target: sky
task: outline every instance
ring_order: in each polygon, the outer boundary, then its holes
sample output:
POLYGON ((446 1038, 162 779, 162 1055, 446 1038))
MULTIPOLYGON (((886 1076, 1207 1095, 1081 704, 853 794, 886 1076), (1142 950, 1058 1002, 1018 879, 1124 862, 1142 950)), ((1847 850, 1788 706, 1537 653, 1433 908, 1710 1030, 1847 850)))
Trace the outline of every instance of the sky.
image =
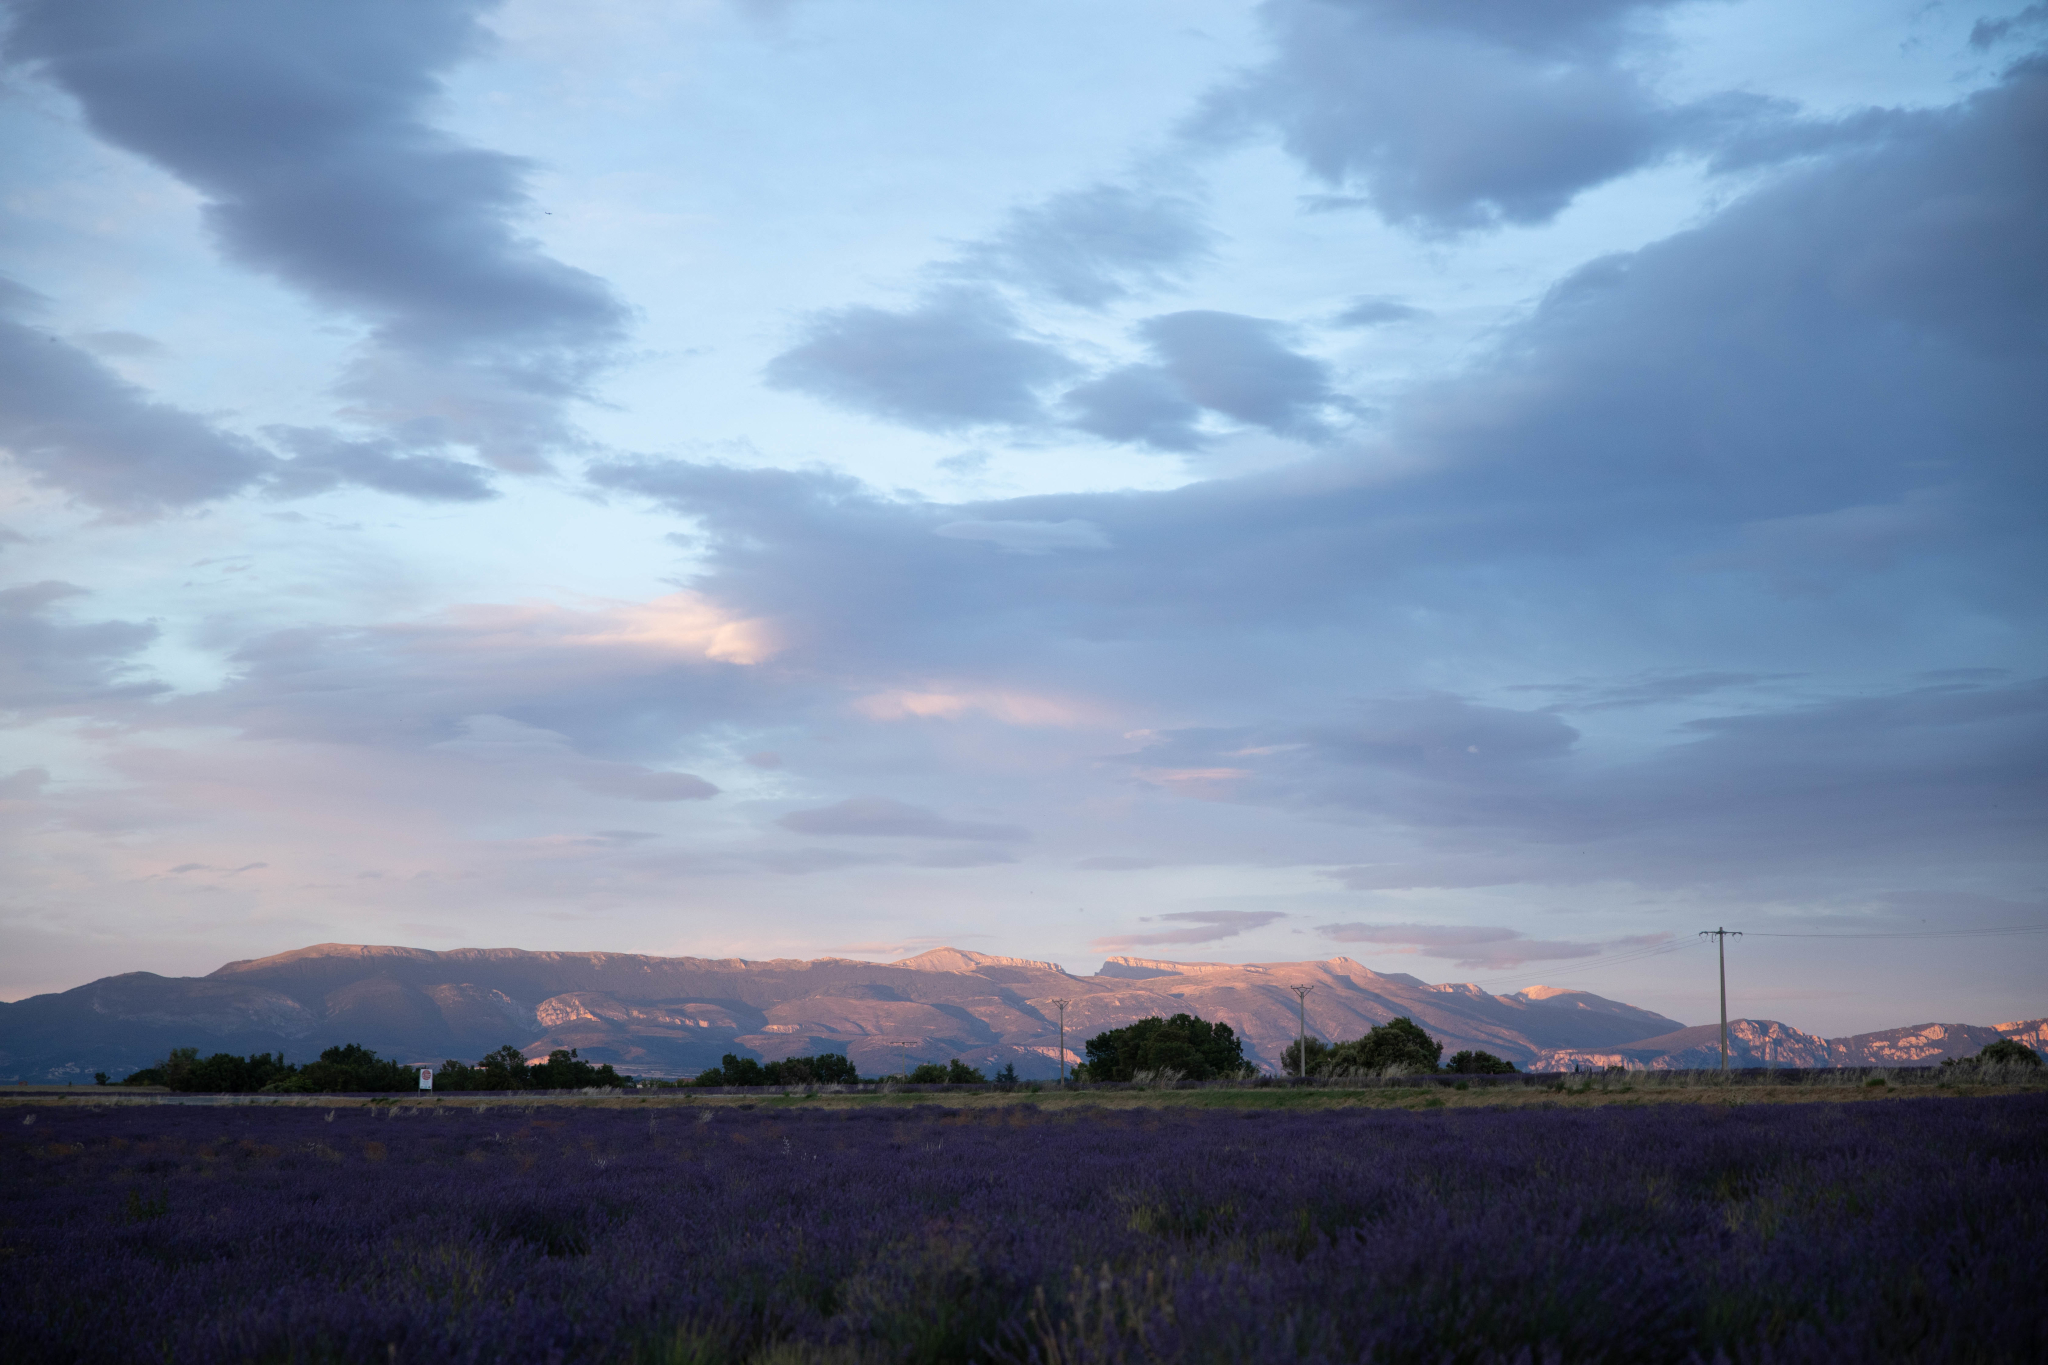
POLYGON ((1822 1033, 2048 1015, 2048 537, 2048 4, 1790 0, 1038 0, 1027 6, 956 0, 362 0, 340 7, 206 0, 11 0, 0 14, 0 999, 135 970, 180 975, 324 941, 750 957, 897 958, 942 944, 1093 970, 1110 954, 1220 963, 1348 957, 1426 980, 1585 988, 1698 1024, 1718 1013, 1712 927, 1728 927, 1729 1010, 1822 1033))

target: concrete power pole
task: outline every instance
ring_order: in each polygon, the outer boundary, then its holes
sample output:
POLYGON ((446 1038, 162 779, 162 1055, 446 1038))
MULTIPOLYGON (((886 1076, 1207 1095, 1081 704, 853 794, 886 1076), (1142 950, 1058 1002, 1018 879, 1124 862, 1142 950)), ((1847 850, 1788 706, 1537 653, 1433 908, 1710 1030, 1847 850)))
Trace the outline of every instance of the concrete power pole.
POLYGON ((1066 1071, 1064 1037, 1064 1013, 1071 1000, 1067 998, 1059 998, 1048 1001, 1057 1007, 1059 1012, 1059 1049, 1058 1058, 1060 1065, 1060 1079, 1063 1086, 1066 1081, 1066 1071))
POLYGON ((1711 931, 1700 931, 1701 937, 1712 936, 1717 937, 1719 958, 1721 1022, 1720 1031, 1720 1062, 1722 1073, 1726 1073, 1729 1066, 1729 1050, 1725 958, 1725 939, 1729 936, 1742 936, 1741 931, 1728 931, 1724 927, 1711 931))
POLYGON ((1305 997, 1315 988, 1311 985, 1296 985, 1289 987, 1298 996, 1298 1008, 1300 1019, 1300 1029, 1298 1039, 1298 1069, 1300 1077, 1305 1080, 1306 1068, 1305 997))

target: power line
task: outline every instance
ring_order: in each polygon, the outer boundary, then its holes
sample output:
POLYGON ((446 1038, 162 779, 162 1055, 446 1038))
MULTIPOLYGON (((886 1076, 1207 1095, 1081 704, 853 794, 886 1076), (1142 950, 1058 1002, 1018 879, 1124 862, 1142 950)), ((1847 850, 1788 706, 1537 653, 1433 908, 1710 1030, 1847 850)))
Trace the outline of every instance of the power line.
POLYGON ((1749 936, 1818 939, 1913 939, 1987 937, 2043 934, 2048 932, 2048 925, 1969 929, 1909 931, 1893 931, 1813 933, 1755 932, 1749 936))

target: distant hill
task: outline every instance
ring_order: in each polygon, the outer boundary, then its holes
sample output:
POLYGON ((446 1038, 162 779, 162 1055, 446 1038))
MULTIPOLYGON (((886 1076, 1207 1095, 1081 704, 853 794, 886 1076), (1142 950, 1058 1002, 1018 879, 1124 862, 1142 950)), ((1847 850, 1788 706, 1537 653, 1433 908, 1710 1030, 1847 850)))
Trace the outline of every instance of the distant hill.
MULTIPOLYGON (((866 1075, 954 1056, 982 1068, 1014 1063, 1022 1077, 1052 1077, 1058 1066, 1057 998, 1068 998, 1066 1044, 1072 1062, 1089 1036, 1149 1015, 1188 1011, 1229 1024, 1245 1038, 1248 1058, 1272 1071, 1297 1030, 1295 984, 1309 984, 1308 1027, 1325 1040, 1347 1040, 1398 1014, 1414 1018, 1451 1051, 1482 1048, 1524 1067, 1718 1065, 1718 1026, 1687 1027, 1661 1015, 1585 992, 1538 987, 1508 995, 1373 971, 1350 959, 1238 965, 1111 957, 1095 976, 1074 977, 1055 964, 944 948, 888 964, 836 958, 753 960, 477 949, 436 952, 401 947, 324 944, 257 960, 232 962, 200 979, 130 973, 0 1006, 0 1079, 59 1083, 129 1073, 179 1046, 240 1053, 278 1051, 299 1062, 336 1043, 355 1042, 408 1062, 471 1061, 508 1042, 536 1058, 559 1046, 636 1075, 691 1076, 730 1052, 767 1059, 823 1051, 846 1052, 866 1075)), ((1901 1064, 1971 1054, 2001 1035, 2042 1047, 2044 1020, 1989 1026, 1933 1024, 1830 1041, 1769 1021, 1731 1021, 1737 1065, 1901 1064)))
MULTIPOLYGON (((1729 1020, 1729 1063, 1732 1068, 1926 1065, 1950 1058, 1973 1056, 2000 1038, 2013 1038, 2038 1051, 2048 1051, 2048 1019, 2023 1020, 1988 1026, 1932 1023, 1831 1039, 1805 1033, 1773 1020, 1729 1020)), ((1534 1069, 1545 1070, 1623 1066, 1632 1069, 1682 1069, 1718 1067, 1720 1063, 1720 1028, 1718 1024, 1697 1026, 1607 1049, 1549 1049, 1534 1058, 1534 1069)))
POLYGON ((978 1067, 1014 1063, 1023 1077, 1051 1077, 1059 1066, 1056 997, 1066 997, 1069 1061, 1092 1034, 1150 1015, 1187 1011, 1228 1023, 1247 1039, 1247 1056, 1271 1070, 1296 1031, 1294 984, 1311 984, 1309 1028, 1325 1039, 1348 1039, 1397 1014, 1413 1017, 1454 1050, 1479 1047, 1525 1065, 1546 1049, 1610 1047, 1680 1027, 1673 1019, 1587 993, 1540 988, 1498 997, 1469 985, 1431 985, 1411 976, 1378 974, 1349 959, 1240 966, 1112 957, 1094 977, 1075 977, 1054 964, 943 948, 886 965, 838 958, 764 961, 485 949, 436 952, 401 947, 324 944, 258 960, 233 962, 200 979, 130 973, 0 1006, 0 1078, 42 1081, 84 1080, 100 1069, 121 1076, 183 1045, 211 1051, 280 1051, 301 1062, 337 1042, 356 1042, 407 1061, 472 1060, 508 1041, 535 1057, 561 1046, 640 1075, 692 1075, 731 1051, 767 1059, 826 1050, 848 1053, 865 1074, 956 1056, 978 1067))

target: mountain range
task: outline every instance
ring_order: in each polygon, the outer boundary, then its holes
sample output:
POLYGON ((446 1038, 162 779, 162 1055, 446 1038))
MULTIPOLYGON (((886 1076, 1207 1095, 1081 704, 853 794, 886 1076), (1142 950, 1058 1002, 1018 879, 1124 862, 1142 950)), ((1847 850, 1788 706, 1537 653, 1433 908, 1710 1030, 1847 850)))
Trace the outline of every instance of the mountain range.
MULTIPOLYGON (((943 948, 887 964, 838 958, 754 960, 486 949, 439 952, 392 946, 325 944, 227 965, 202 978, 127 973, 0 1006, 0 1079, 60 1083, 139 1069, 180 1045, 227 1052, 280 1051, 299 1062, 336 1043, 355 1042, 410 1063, 474 1058, 510 1042, 535 1059, 561 1047, 642 1077, 694 1075, 729 1052, 769 1059, 825 1051, 846 1052, 865 1075, 956 1057, 978 1068, 1014 1064, 1023 1078, 1052 1077, 1059 1066, 1063 998, 1067 1062, 1079 1061, 1085 1038, 1146 1016, 1187 1012, 1229 1024, 1244 1039, 1247 1058, 1272 1071, 1301 1024, 1294 986, 1307 986, 1307 1029, 1327 1040, 1351 1039, 1397 1014, 1413 1018, 1452 1051, 1480 1048, 1530 1069, 1716 1065, 1719 1033, 1583 991, 1539 987, 1495 996, 1472 984, 1431 984, 1405 974, 1379 974, 1350 959, 1241 965, 1111 957, 1094 976, 1074 976, 1056 964, 943 948)), ((1825 1040, 1770 1020, 1730 1023, 1739 1065, 1899 1064, 1973 1053, 2000 1035, 2042 1047, 2046 1020, 1987 1026, 1938 1024, 1825 1040)))

